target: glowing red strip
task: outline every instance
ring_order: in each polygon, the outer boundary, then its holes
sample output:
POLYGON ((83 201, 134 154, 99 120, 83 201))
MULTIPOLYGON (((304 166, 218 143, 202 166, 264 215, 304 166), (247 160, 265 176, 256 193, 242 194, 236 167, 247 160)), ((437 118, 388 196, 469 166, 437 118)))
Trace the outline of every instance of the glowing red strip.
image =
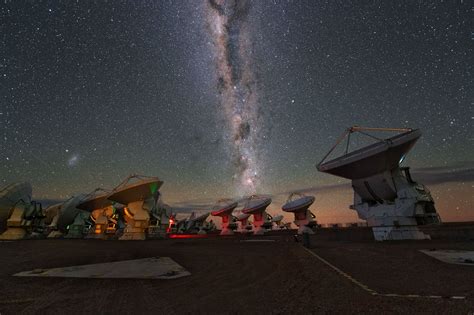
POLYGON ((205 234, 169 234, 168 237, 172 239, 189 239, 202 238, 206 238, 209 236, 205 234))

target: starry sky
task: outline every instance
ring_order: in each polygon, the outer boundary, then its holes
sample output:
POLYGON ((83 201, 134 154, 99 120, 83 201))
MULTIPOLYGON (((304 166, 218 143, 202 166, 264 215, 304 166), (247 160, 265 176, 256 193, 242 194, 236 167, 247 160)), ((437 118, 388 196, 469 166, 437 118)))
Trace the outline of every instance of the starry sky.
POLYGON ((162 189, 163 200, 178 210, 205 209, 219 198, 236 197, 252 192, 274 196, 269 212, 277 213, 290 192, 296 190, 317 196, 312 208, 320 222, 352 222, 357 215, 347 207, 353 200, 348 180, 317 172, 315 167, 345 129, 351 125, 420 128, 424 134, 403 164, 412 168, 415 179, 429 186, 443 220, 474 220, 474 150, 472 133, 474 118, 474 85, 472 74, 474 62, 474 10, 469 1, 240 1, 238 10, 232 11, 233 1, 221 12, 206 1, 6 1, 0 3, 0 184, 22 181, 32 182, 34 198, 48 202, 100 187, 112 188, 131 173, 160 177, 164 182, 162 189), (240 97, 253 100, 243 116, 251 124, 234 126, 233 98, 240 97), (251 170, 252 189, 243 190, 236 159, 247 154, 244 170, 251 170), (215 27, 224 18, 232 22, 223 46, 215 27), (236 62, 222 66, 221 49, 228 49, 236 62), (232 73, 227 90, 222 91, 222 80, 226 70, 232 73), (251 138, 251 145, 242 147, 239 141, 246 141, 251 138))

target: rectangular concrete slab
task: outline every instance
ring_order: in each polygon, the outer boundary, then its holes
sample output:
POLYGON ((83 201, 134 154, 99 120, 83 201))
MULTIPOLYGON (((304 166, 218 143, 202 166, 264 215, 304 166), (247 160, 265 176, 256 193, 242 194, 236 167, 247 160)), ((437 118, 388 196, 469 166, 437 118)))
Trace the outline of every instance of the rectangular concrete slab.
POLYGON ((423 253, 439 260, 446 263, 466 265, 474 266, 474 251, 456 250, 419 250, 423 253))
POLYGON ((120 261, 85 265, 46 269, 38 269, 17 273, 12 276, 29 277, 62 277, 85 278, 116 278, 143 279, 174 279, 190 275, 192 274, 168 257, 153 257, 141 259, 120 261))

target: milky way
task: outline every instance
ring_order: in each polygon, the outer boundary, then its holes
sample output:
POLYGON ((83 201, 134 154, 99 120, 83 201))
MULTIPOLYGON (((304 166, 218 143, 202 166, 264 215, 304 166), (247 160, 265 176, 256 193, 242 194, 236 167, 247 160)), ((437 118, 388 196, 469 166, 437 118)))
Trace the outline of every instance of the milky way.
POLYGON ((237 182, 237 192, 241 194, 255 193, 259 183, 259 175, 260 163, 257 159, 258 140, 260 125, 258 111, 258 93, 252 58, 252 45, 249 28, 248 17, 251 7, 249 1, 231 1, 208 0, 208 17, 209 29, 213 38, 217 77, 217 89, 220 96, 221 108, 230 130, 230 135, 227 137, 232 146, 232 158, 235 169, 234 178, 237 182))
POLYGON ((271 214, 279 213, 289 193, 295 190, 317 195, 313 209, 320 223, 354 222, 356 213, 349 209, 353 196, 349 181, 318 172, 315 167, 346 127, 353 126, 419 128, 424 133, 404 163, 412 168, 414 179, 429 186, 443 220, 473 220, 474 148, 472 144, 473 57, 472 6, 469 1, 375 1, 363 2, 314 0, 217 2, 219 1, 0 1, 1 52, 0 61, 0 185, 24 181, 32 182, 34 199, 53 203, 99 187, 112 188, 131 173, 160 177, 165 183, 160 190, 166 203, 195 211, 198 205, 212 205, 221 197, 237 197, 254 191, 272 195, 271 214))

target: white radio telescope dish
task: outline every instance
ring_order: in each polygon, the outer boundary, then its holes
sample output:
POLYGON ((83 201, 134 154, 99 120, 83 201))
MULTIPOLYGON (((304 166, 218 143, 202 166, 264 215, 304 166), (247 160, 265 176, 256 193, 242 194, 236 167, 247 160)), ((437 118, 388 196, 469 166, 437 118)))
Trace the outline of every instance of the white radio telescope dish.
POLYGON ((315 196, 306 196, 300 193, 291 193, 288 198, 286 202, 282 207, 282 210, 286 212, 293 213, 295 219, 294 223, 298 226, 298 234, 302 234, 306 233, 310 234, 314 234, 313 228, 318 224, 314 219, 315 217, 309 209, 309 207, 313 204, 315 200, 315 196))
POLYGON ((265 233, 267 229, 271 229, 272 225, 271 218, 266 211, 266 209, 271 203, 273 199, 263 196, 254 195, 247 198, 244 208, 242 209, 242 213, 249 214, 253 215, 254 220, 253 221, 254 230, 253 231, 255 235, 261 235, 265 233))
POLYGON ((411 176, 408 167, 400 167, 400 163, 421 136, 421 131, 417 129, 369 128, 355 126, 347 129, 330 151, 316 167, 320 171, 352 180, 352 185, 354 192, 354 203, 350 208, 356 210, 360 218, 366 221, 373 229, 375 240, 410 239, 425 239, 429 237, 418 230, 416 226, 422 224, 439 223, 440 219, 434 207, 434 202, 428 189, 421 184, 414 181, 411 176), (374 138, 377 142, 349 153, 350 136, 354 133, 362 134, 374 138), (324 161, 347 136, 347 142, 345 154, 329 161, 324 161), (400 134, 387 138, 379 138, 367 132, 379 132, 383 131, 400 132, 400 134))

